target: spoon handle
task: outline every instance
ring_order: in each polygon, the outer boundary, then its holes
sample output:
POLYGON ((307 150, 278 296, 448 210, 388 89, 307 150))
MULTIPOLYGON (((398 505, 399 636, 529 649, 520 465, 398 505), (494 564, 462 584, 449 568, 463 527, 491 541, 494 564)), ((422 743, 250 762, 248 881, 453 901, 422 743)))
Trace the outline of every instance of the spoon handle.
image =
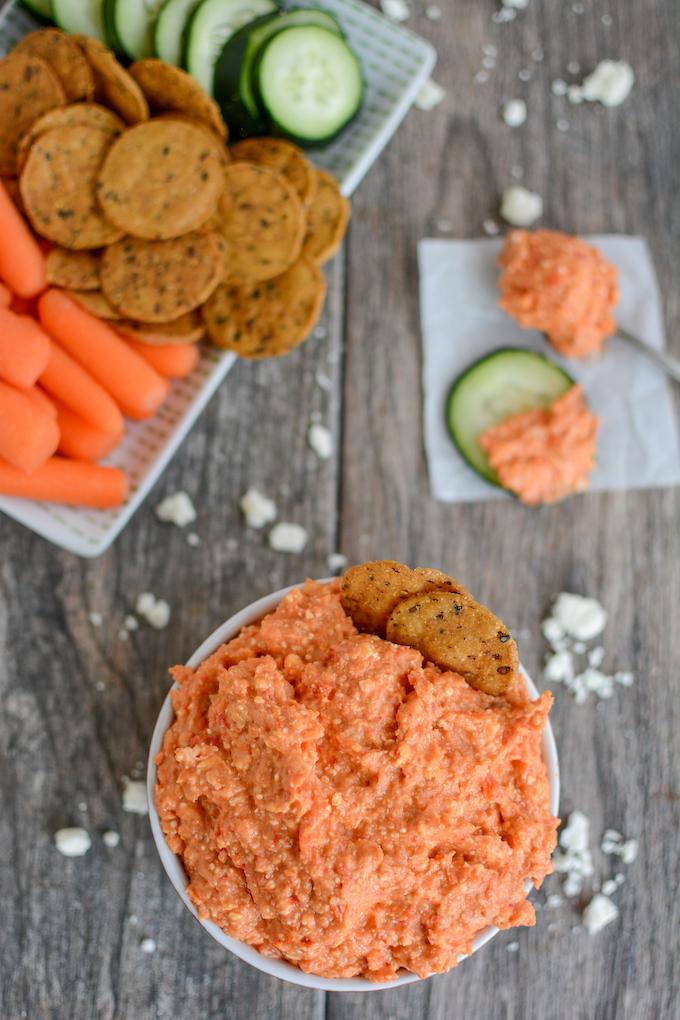
POLYGON ((644 354, 663 368, 675 381, 680 383, 680 360, 664 352, 652 347, 643 341, 638 337, 619 326, 617 329, 616 335, 637 348, 640 352, 644 354))

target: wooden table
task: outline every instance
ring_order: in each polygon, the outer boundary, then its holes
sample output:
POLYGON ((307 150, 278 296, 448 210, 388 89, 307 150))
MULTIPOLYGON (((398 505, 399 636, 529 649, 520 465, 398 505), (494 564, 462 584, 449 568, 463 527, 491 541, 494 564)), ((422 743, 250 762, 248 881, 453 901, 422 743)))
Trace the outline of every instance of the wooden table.
MULTIPOLYGON (((646 0, 578 5, 535 1, 510 24, 493 24, 494 0, 445 2, 440 23, 424 16, 425 1, 413 0, 410 26, 435 41, 446 100, 434 113, 413 111, 357 193, 349 242, 331 270, 324 334, 284 360, 237 366, 144 506, 109 553, 91 563, 60 551, 4 517, 0 522, 1 751, 0 894, 0 1015, 7 1020, 205 1020, 221 1018, 364 1020, 548 1020, 669 1020, 680 1015, 678 840, 680 601, 679 499, 676 491, 588 496, 533 512, 512 503, 450 506, 430 497, 422 440, 416 242, 423 236, 477 237, 516 167, 546 201, 545 224, 572 231, 641 233, 650 240, 661 282, 670 343, 679 354, 680 134, 680 8, 675 0, 646 0), (308 575, 324 576, 328 554, 340 550, 352 560, 389 556, 452 571, 521 633, 522 658, 537 678, 544 649, 539 627, 554 592, 564 589, 600 596, 611 615, 607 632, 608 666, 635 670, 637 682, 607 703, 579 706, 560 688, 553 716, 563 772, 562 814, 579 807, 591 818, 594 841, 608 825, 640 839, 640 853, 616 897, 622 917, 596 937, 579 930, 577 909, 540 910, 537 929, 504 934, 454 972, 395 992, 326 996, 263 977, 210 942, 180 904, 160 866, 145 819, 121 811, 121 776, 141 773, 154 720, 168 686, 167 665, 183 660, 219 622, 255 597, 308 575), (636 89, 622 108, 574 107, 552 95, 550 85, 573 60, 589 71, 602 57, 626 57, 637 71, 636 89), (311 538, 303 556, 277 554, 241 520, 237 499, 252 484, 277 499, 281 518, 306 525, 311 538), (190 548, 183 531, 157 521, 153 508, 164 494, 186 489, 198 507, 201 546, 190 548), (170 600, 172 624, 162 633, 143 626, 123 641, 119 635, 139 593, 147 590, 170 600), (67 860, 53 848, 53 832, 68 824, 84 824, 93 835, 93 849, 83 858, 67 860), (316 417, 333 428, 337 455, 321 463, 307 446, 306 432, 316 417), (513 131, 500 121, 499 105, 512 96, 526 96, 530 119, 513 131), (480 83, 484 44, 498 48, 497 64, 480 83), (122 833, 120 847, 107 850, 100 837, 108 827, 122 833), (158 942, 154 956, 140 951, 144 935, 158 942), (330 390, 317 385, 319 372, 331 379, 330 390), (87 616, 102 613, 100 628, 87 616)), ((598 875, 611 865, 595 850, 598 875)))

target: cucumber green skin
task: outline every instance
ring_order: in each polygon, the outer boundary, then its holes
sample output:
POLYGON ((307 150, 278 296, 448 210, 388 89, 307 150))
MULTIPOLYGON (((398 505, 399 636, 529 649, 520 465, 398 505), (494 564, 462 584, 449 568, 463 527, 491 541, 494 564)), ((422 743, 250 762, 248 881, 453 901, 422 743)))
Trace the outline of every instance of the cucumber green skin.
POLYGON ((544 361, 564 376, 565 382, 570 386, 575 385, 575 380, 563 369, 547 357, 528 348, 520 348, 507 346, 496 349, 479 358, 465 369, 453 382, 446 399, 444 412, 446 429, 455 447, 466 464, 479 476, 492 485, 498 488, 504 488, 500 483, 494 471, 489 467, 487 472, 480 470, 478 466, 471 461, 466 450, 459 441, 456 431, 451 422, 451 407, 458 389, 466 380, 470 373, 486 362, 495 358, 501 354, 525 354, 529 353, 544 361))
POLYGON ((102 7, 102 17, 106 44, 115 52, 118 57, 127 62, 128 58, 117 32, 115 24, 115 6, 116 0, 103 0, 102 7))
POLYGON ((293 25, 319 24, 343 37, 340 26, 334 17, 326 12, 311 8, 302 8, 284 12, 276 12, 261 16, 239 30, 227 42, 215 66, 215 97, 220 105, 225 120, 238 135, 243 136, 266 133, 268 125, 259 107, 255 93, 252 70, 260 50, 271 37, 284 29, 293 25), (252 94, 247 94, 246 85, 252 94))
MULTIPOLYGON (((191 38, 194 27, 194 22, 198 22, 201 16, 201 9, 203 5, 203 0, 200 1, 192 12, 185 26, 181 48, 182 54, 182 68, 190 73, 190 56, 191 38)), ((261 17, 266 17, 276 14, 280 12, 282 0, 270 0, 275 9, 267 14, 260 15, 250 23, 251 25, 261 17)), ((212 92, 208 93, 214 97, 215 90, 213 86, 212 92)), ((227 44, 231 40, 227 39, 227 44)), ((248 25, 242 27, 248 27, 248 25)))
MULTIPOLYGON (((323 149, 329 145, 344 132, 359 115, 361 111, 365 95, 365 81, 361 75, 361 92, 358 103, 350 116, 332 134, 322 137, 312 138, 295 134, 277 122, 269 112, 260 84, 260 68, 268 44, 280 33, 276 33, 269 38, 258 54, 253 72, 253 84, 258 103, 266 120, 266 129, 268 134, 286 139, 305 149, 323 149)), ((351 51, 354 57, 361 73, 359 61, 355 53, 351 51)))
POLYGON ((21 6, 25 7, 37 20, 44 24, 53 23, 52 9, 51 0, 21 0, 21 6))

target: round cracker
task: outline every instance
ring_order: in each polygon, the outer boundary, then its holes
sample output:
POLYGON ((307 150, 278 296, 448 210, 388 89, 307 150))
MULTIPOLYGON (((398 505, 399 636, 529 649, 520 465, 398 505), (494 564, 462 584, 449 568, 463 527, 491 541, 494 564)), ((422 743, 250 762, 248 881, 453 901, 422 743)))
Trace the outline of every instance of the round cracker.
POLYGON ((104 293, 124 318, 150 323, 163 323, 193 310, 207 299, 223 276, 224 268, 224 252, 220 235, 213 231, 194 231, 180 238, 162 241, 148 240, 127 237, 110 246, 103 254, 100 274, 104 293))
POLYGON ((12 177, 17 176, 17 152, 20 139, 36 119, 48 111, 65 105, 65 95, 59 80, 45 61, 38 57, 23 53, 12 53, 0 61, 0 175, 12 177))
POLYGON ((386 629, 387 640, 417 648, 425 658, 440 668, 456 672, 474 688, 494 696, 502 694, 515 679, 519 666, 517 646, 503 623, 489 610, 478 603, 469 595, 435 591, 414 595, 400 602, 389 616, 386 629))
POLYGON ((320 270, 309 260, 301 258, 283 274, 273 279, 249 284, 221 284, 201 309, 210 340, 218 347, 233 350, 244 358, 259 359, 283 355, 297 346, 308 336, 319 317, 325 296, 325 280, 320 270))
POLYGON ((151 324, 126 320, 117 323, 116 328, 121 334, 137 341, 151 345, 179 345, 198 342, 205 334, 205 326, 199 312, 195 310, 168 322, 151 324))
POLYGON ((156 119, 139 124, 124 132, 112 145, 102 166, 97 185, 97 197, 106 216, 126 233, 139 238, 164 240, 178 237, 203 225, 215 212, 218 200, 224 188, 224 166, 220 158, 218 142, 203 129, 187 122, 156 119))
POLYGON ((217 207, 217 221, 226 244, 226 283, 257 282, 279 276, 299 258, 304 233, 305 219, 301 203, 294 189, 282 175, 253 163, 237 162, 224 169, 225 188, 217 207))
POLYGON ((99 253, 86 250, 76 251, 58 246, 54 246, 46 256, 46 274, 48 284, 78 291, 98 291, 100 287, 99 273, 100 257, 99 253))
POLYGON ((467 592, 455 579, 433 568, 411 568, 399 562, 390 560, 364 562, 351 568, 343 575, 341 587, 341 600, 343 607, 359 630, 384 636, 388 619, 395 607, 405 598, 435 590, 463 593, 467 592))
POLYGON ((337 182, 333 176, 323 171, 317 170, 317 189, 307 211, 307 229, 302 248, 303 254, 319 264, 326 262, 337 252, 344 238, 351 211, 350 203, 341 193, 337 182))
POLYGON ((51 68, 61 83, 68 103, 93 99, 95 83, 93 73, 89 64, 79 47, 67 34, 55 28, 43 28, 30 33, 18 42, 13 51, 34 55, 43 59, 51 68))
POLYGON ((156 114, 153 118, 156 121, 160 120, 167 121, 178 121, 182 123, 190 123, 197 129, 203 130, 211 140, 217 142, 221 162, 226 165, 231 162, 230 150, 225 143, 223 138, 218 135, 213 129, 203 122, 195 120, 186 115, 174 112, 156 114))
POLYGON ((96 95, 98 99, 115 110, 127 124, 134 124, 149 119, 149 109, 145 96, 137 83, 116 59, 114 53, 96 39, 78 36, 77 40, 90 64, 94 77, 96 95))
POLYGON ((120 318, 118 311, 112 306, 104 294, 99 290, 89 290, 67 289, 64 291, 84 308, 88 312, 97 317, 102 319, 115 321, 120 318))
POLYGON ((259 138, 253 137, 239 142, 230 149, 232 159, 236 161, 248 161, 268 168, 282 174, 295 189, 304 207, 308 206, 316 193, 318 181, 317 173, 300 148, 282 139, 263 137, 259 138))
POLYGON ((22 199, 31 223, 39 234, 65 247, 79 250, 102 247, 119 239, 122 232, 107 220, 99 209, 95 195, 95 182, 112 137, 108 133, 97 128, 74 125, 50 130, 41 135, 31 147, 20 181, 22 199))
POLYGON ((222 138, 226 139, 228 132, 218 105, 189 74, 182 70, 156 59, 142 59, 132 64, 129 69, 129 73, 139 85, 151 109, 155 112, 175 112, 205 123, 222 138))
POLYGON ((79 125, 97 128, 108 133, 113 140, 125 127, 124 122, 114 113, 107 108, 94 103, 76 103, 49 111, 33 123, 20 139, 17 152, 17 166, 20 175, 23 169, 31 146, 39 136, 52 128, 79 125))

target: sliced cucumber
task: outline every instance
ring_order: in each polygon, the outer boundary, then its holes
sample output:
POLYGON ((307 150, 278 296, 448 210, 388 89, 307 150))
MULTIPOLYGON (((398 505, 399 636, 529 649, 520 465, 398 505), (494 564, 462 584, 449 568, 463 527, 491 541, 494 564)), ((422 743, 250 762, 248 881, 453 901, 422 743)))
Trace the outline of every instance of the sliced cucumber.
POLYGON ((215 64, 227 41, 242 27, 260 16, 276 12, 278 5, 272 0, 202 0, 193 13, 186 28, 183 62, 185 68, 202 86, 208 94, 213 95, 215 64))
POLYGON ((102 4, 102 0, 52 0, 52 17, 57 26, 69 34, 80 34, 90 36, 104 42, 105 38, 102 4))
POLYGON ((156 19, 162 0, 104 0, 104 20, 107 37, 116 50, 132 60, 136 60, 154 56, 153 33, 156 19))
POLYGON ((42 20, 52 20, 52 5, 51 0, 22 0, 23 5, 33 14, 40 18, 42 20))
POLYGON ((362 103, 364 86, 358 59, 345 40, 335 32, 316 26, 299 26, 287 28, 276 34, 263 46, 257 61, 254 77, 258 101, 268 120, 271 130, 306 146, 328 144, 356 116, 362 103))
POLYGON ((153 42, 155 55, 167 63, 177 66, 181 66, 183 47, 183 34, 189 19, 201 0, 165 0, 158 14, 154 30, 153 42))
POLYGON ((262 132, 267 128, 257 101, 253 84, 253 69, 258 55, 265 43, 275 34, 284 28, 296 25, 320 25, 341 36, 342 31, 336 19, 327 12, 316 9, 296 9, 289 12, 266 15, 257 19, 236 32, 226 44, 215 66, 215 94, 227 123, 244 133, 262 132))
POLYGON ((446 422, 449 433, 460 454, 475 471, 491 483, 498 484, 496 475, 479 443, 480 436, 487 430, 517 413, 547 406, 564 394, 575 382, 560 366, 542 355, 528 349, 507 347, 499 349, 477 361, 455 380, 449 393, 446 409, 446 422))

